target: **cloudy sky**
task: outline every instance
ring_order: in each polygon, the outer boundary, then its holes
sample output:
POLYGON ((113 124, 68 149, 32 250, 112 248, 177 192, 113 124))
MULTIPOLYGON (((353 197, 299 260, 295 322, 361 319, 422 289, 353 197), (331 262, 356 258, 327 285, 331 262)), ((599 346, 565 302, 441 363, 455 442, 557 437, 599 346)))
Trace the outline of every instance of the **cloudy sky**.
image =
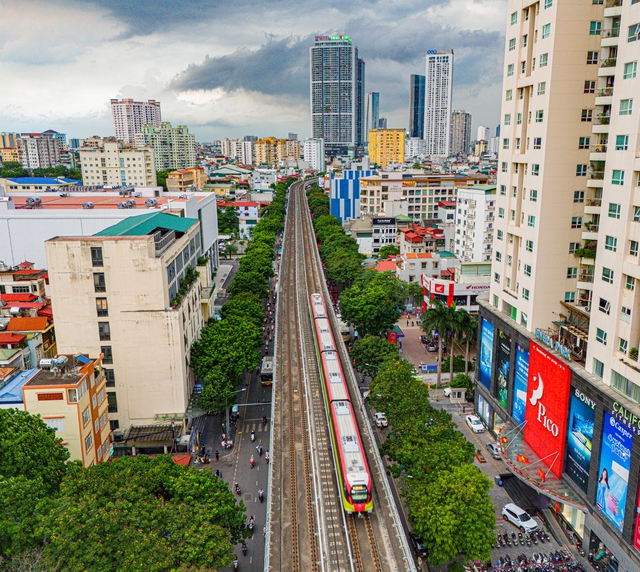
POLYGON ((187 125, 200 141, 251 134, 285 136, 291 131, 303 138, 310 136, 309 101, 309 49, 315 35, 345 34, 351 36, 366 64, 366 90, 381 93, 381 115, 388 118, 390 127, 408 127, 409 74, 424 74, 426 49, 454 49, 454 108, 472 112, 474 125, 495 126, 499 120, 499 99, 507 0, 22 0, 0 0, 0 131, 41 131, 51 128, 75 137, 113 134, 108 99, 125 97, 160 100, 163 120, 187 125))

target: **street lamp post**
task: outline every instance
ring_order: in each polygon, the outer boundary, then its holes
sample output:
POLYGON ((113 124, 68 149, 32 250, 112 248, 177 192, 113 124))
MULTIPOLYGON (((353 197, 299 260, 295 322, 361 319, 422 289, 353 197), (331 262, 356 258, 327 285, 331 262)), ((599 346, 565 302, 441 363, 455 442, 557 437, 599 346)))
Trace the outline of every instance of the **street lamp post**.
POLYGON ((229 396, 238 394, 238 393, 246 391, 246 388, 244 388, 234 392, 231 392, 225 395, 225 401, 226 423, 226 431, 227 437, 229 434, 229 418, 228 399, 227 399, 229 396))

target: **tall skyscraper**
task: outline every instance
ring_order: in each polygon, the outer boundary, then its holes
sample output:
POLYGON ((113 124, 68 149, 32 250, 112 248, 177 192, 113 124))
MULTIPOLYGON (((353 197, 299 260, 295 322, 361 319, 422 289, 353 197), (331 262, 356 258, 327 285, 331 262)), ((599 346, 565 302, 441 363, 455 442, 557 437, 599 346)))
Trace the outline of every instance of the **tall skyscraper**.
POLYGON ((155 164, 157 170, 166 170, 190 168, 196 166, 195 135, 189 133, 188 128, 182 124, 173 128, 170 122, 162 122, 158 128, 148 124, 143 127, 140 133, 136 134, 135 139, 136 147, 152 147, 155 151, 155 164))
POLYGON ((149 100, 146 102, 137 102, 132 99, 111 99, 111 103, 110 101, 115 138, 134 145, 136 135, 142 132, 142 125, 151 125, 156 128, 160 128, 161 118, 160 102, 153 100, 149 100))
POLYGON ((472 118, 471 114, 463 110, 457 110, 452 113, 451 120, 451 134, 450 138, 451 144, 451 154, 458 154, 467 155, 470 151, 470 141, 472 118))
POLYGON ((405 152, 405 129, 384 129, 379 129, 371 130, 368 151, 368 155, 372 163, 379 165, 382 169, 386 169, 389 163, 403 163, 405 152))
POLYGON ((310 168, 320 172, 324 172, 326 167, 325 158, 324 143, 322 139, 316 139, 310 138, 304 140, 304 145, 303 150, 304 156, 304 160, 309 163, 310 168))
POLYGON ((314 45, 310 49, 311 114, 313 138, 322 138, 325 142, 325 151, 328 156, 346 155, 350 148, 363 146, 364 138, 364 110, 365 62, 358 58, 358 50, 349 36, 338 36, 316 36, 314 45))
POLYGON ((454 54, 452 50, 429 50, 427 54, 425 86, 425 105, 424 136, 427 143, 427 151, 429 155, 441 156, 445 157, 449 155, 450 149, 450 130, 452 95, 453 63, 454 54))
POLYGON ((23 133, 18 140, 20 155, 23 167, 29 169, 54 167, 60 164, 60 141, 49 134, 37 133, 23 133))
POLYGON ((368 92, 366 99, 365 126, 364 135, 365 142, 369 142, 368 133, 370 130, 378 128, 379 112, 379 104, 380 94, 377 92, 368 92))
POLYGON ((410 77, 410 104, 409 133, 411 138, 424 138, 425 93, 425 76, 413 74, 410 77))
POLYGON ((385 117, 380 117, 378 120, 378 129, 387 129, 387 118, 385 117))

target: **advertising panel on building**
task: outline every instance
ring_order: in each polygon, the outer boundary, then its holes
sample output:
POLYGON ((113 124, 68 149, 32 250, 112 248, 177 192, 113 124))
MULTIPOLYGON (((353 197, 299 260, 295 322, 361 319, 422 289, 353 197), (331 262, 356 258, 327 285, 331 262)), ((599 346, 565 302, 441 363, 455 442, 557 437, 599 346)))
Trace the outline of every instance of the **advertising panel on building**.
POLYGON ((493 324, 485 319, 482 320, 480 355, 479 378, 482 384, 488 389, 490 389, 491 380, 492 360, 494 329, 493 324))
POLYGON ((532 341, 530 345, 530 353, 526 410, 525 414, 524 437, 525 441, 557 477, 561 476, 564 457, 571 372, 565 364, 532 341))
POLYGON ((516 358, 514 378, 513 401, 513 407, 512 416, 519 425, 523 424, 525 420, 526 399, 529 362, 529 352, 517 344, 516 351, 516 358))
POLYGON ((506 409, 508 408, 508 379, 511 360, 511 338, 502 331, 498 330, 497 365, 496 371, 498 386, 498 399, 501 405, 506 409))
POLYGON ((633 437, 633 433, 621 423, 608 413, 605 413, 597 488, 596 505, 611 522, 615 525, 618 530, 622 531, 624 522, 633 437))
POLYGON ((567 451, 565 471, 574 482, 586 493, 588 486, 588 481, 592 450, 595 413, 595 401, 574 387, 571 394, 569 418, 567 432, 567 451))
POLYGON ((637 500, 636 505, 636 515, 634 531, 634 547, 640 551, 640 489, 639 487, 637 500))

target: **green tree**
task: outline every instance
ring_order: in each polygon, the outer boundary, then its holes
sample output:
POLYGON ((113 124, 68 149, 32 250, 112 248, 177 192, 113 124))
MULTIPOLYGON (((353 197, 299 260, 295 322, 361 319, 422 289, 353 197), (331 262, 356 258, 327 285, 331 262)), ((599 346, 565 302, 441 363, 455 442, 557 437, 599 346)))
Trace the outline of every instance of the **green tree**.
POLYGON ((389 359, 398 357, 398 347, 384 339, 377 336, 367 335, 362 338, 354 342, 350 355, 356 366, 360 367, 361 371, 366 375, 372 378, 376 376, 381 365, 389 359))
POLYGON ((469 375, 460 373, 461 374, 456 375, 453 381, 450 385, 450 387, 455 388, 462 388, 466 389, 465 395, 467 400, 469 401, 473 400, 473 396, 475 389, 475 383, 469 375))
POLYGON ((231 258, 233 256, 237 255, 238 251, 238 246, 234 243, 228 243, 225 248, 225 250, 224 254, 225 254, 227 258, 231 258))
MULTIPOLYGON (((453 365, 453 370, 454 374, 457 373, 463 373, 465 370, 469 371, 469 362, 465 362, 464 358, 459 355, 452 356, 451 354, 444 358, 442 366, 443 371, 449 370, 451 373, 451 366, 453 365), (452 357, 453 359, 453 364, 452 363, 452 357)), ((473 365, 471 365, 471 369, 473 370, 473 365)))
POLYGON ((330 280, 334 281, 340 284, 344 287, 348 287, 352 285, 354 281, 358 279, 363 274, 362 262, 363 256, 359 254, 354 254, 343 250, 336 251, 325 260, 326 272, 326 277, 330 280))
POLYGON ((31 176, 38 177, 67 178, 82 181, 82 176, 81 171, 74 169, 70 169, 63 165, 57 165, 59 166, 44 168, 34 168, 31 176))
POLYGON ((471 341, 474 337, 477 331, 478 324, 477 319, 473 317, 466 310, 458 308, 458 326, 459 334, 465 339, 465 368, 464 373, 468 374, 469 370, 470 352, 470 347, 471 341))
POLYGON ((253 294, 249 293, 242 293, 235 296, 221 307, 221 316, 223 320, 231 319, 244 320, 248 321, 259 327, 262 326, 265 313, 259 298, 253 294))
POLYGON ((162 171, 157 171, 156 175, 157 179, 157 185, 162 187, 166 192, 167 189, 166 182, 168 175, 171 171, 165 170, 160 170, 162 171))
POLYGON ((21 163, 17 162, 5 162, 0 170, 0 178, 13 178, 26 177, 30 176, 30 171, 23 168, 21 163))
POLYGON ((399 248, 394 245, 389 244, 382 247, 379 251, 377 256, 379 260, 386 260, 390 256, 395 256, 400 254, 399 248))
POLYGON ((218 228, 220 234, 230 234, 239 232, 239 219, 234 206, 228 206, 223 209, 218 208, 218 228))
POLYGON ((203 410, 208 411, 215 411, 224 410, 226 402, 224 397, 228 397, 235 389, 236 385, 236 381, 232 379, 222 371, 221 367, 216 365, 211 368, 203 377, 203 385, 200 400, 200 405, 203 410))
POLYGON ((151 459, 145 456, 121 458, 86 469, 80 466, 71 467, 63 482, 59 496, 50 500, 41 525, 47 542, 46 549, 49 559, 70 571, 99 570, 105 572, 128 570, 169 571, 174 570, 218 570, 231 564, 234 544, 246 534, 242 504, 238 506, 227 485, 209 472, 178 466, 168 455, 151 459))
POLYGON ((439 333, 438 354, 438 365, 436 387, 440 387, 441 383, 441 376, 443 367, 442 352, 442 342, 445 336, 452 331, 456 327, 455 312, 455 306, 448 307, 440 301, 436 301, 431 307, 427 308, 426 312, 422 315, 422 321, 421 328, 429 338, 434 330, 439 333))
POLYGON ((243 293, 249 293, 263 299, 267 297, 269 292, 267 279, 260 273, 256 271, 248 271, 242 272, 238 271, 234 277, 229 289, 229 293, 233 296, 243 293))
POLYGON ((469 462, 434 474, 430 480, 420 479, 413 483, 410 495, 410 518, 413 523, 413 529, 424 541, 428 549, 431 561, 442 564, 462 558, 485 561, 490 559, 492 547, 496 544, 493 532, 495 528, 495 511, 488 493, 492 485, 488 478, 469 462))

